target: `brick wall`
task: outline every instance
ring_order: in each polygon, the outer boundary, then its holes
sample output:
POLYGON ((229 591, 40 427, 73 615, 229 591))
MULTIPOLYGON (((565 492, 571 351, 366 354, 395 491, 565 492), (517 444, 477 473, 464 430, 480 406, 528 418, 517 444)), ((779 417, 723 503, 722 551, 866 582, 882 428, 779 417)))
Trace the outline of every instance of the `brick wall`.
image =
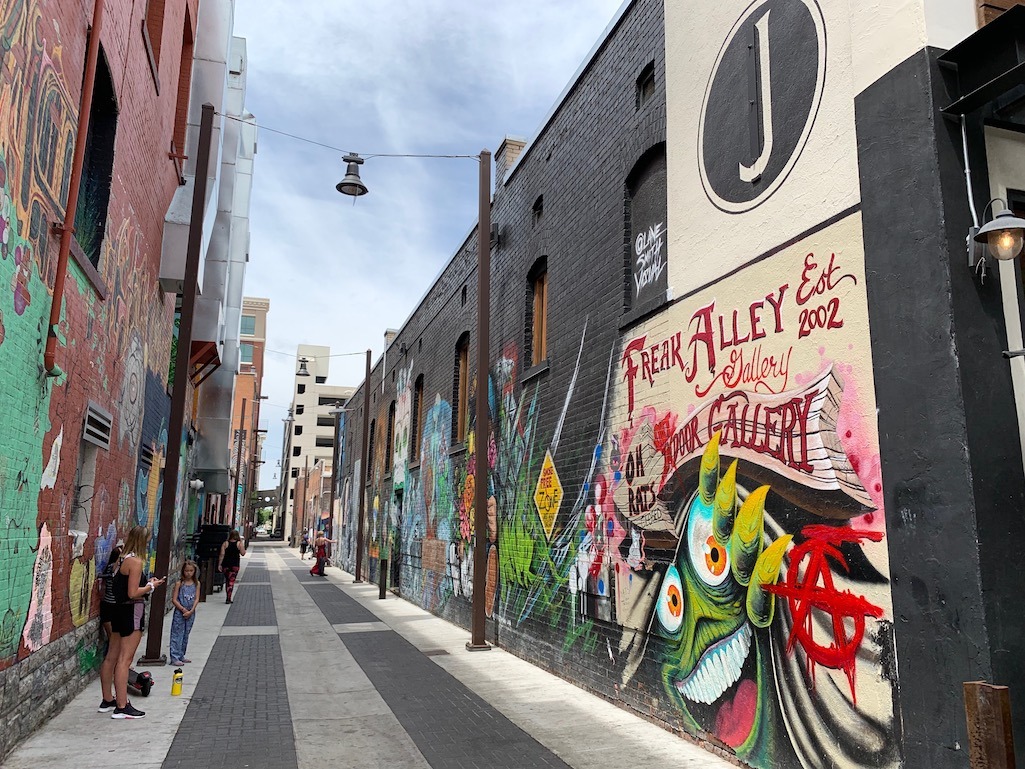
MULTIPOLYGON (((0 512, 6 524, 0 557, 0 674, 5 682, 1 719, 6 725, 0 756, 75 692, 98 662, 95 653, 69 654, 80 642, 93 645, 98 596, 93 580, 114 541, 136 522, 156 527, 160 493, 159 462, 168 449, 166 392, 174 301, 160 292, 157 282, 163 218, 178 181, 174 161, 168 158, 176 107, 180 49, 167 35, 155 81, 141 30, 145 5, 125 0, 107 0, 100 41, 116 97, 118 116, 110 199, 101 254, 96 272, 70 261, 56 362, 65 373, 54 379, 42 374, 42 357, 59 241, 49 224, 63 221, 92 4, 60 0, 32 0, 22 3, 0 3, 0 26, 6 33, 0 57, 0 269, 0 313, 0 386, 8 399, 0 419, 0 512), (94 482, 88 486, 75 478, 87 455, 81 451, 83 418, 90 400, 112 414, 111 446, 96 452, 94 482), (36 703, 31 711, 12 704, 11 682, 27 680, 31 672, 36 703), (71 659, 82 675, 65 675, 71 659)), ((197 0, 167 6, 166 29, 183 30, 186 10, 196 19, 197 0)), ((170 451, 184 447, 174 435, 170 451)))
MULTIPOLYGON (((660 153, 665 137, 664 53, 662 3, 640 0, 632 4, 547 124, 523 153, 505 185, 498 179, 491 213, 501 240, 492 252, 490 409, 494 442, 489 448, 494 512, 489 526, 488 637, 508 649, 591 690, 676 727, 681 723, 654 669, 646 669, 624 686, 623 628, 613 619, 607 598, 586 598, 574 575, 582 535, 587 533, 596 479, 594 462, 609 438, 603 427, 610 369, 623 325, 640 316, 626 304, 632 246, 624 196, 629 177, 643 157, 660 153), (528 275, 541 257, 548 258, 548 363, 532 369, 527 355, 528 275), (548 452, 561 482, 561 503, 547 533, 533 495, 548 452), (654 62, 655 91, 639 106, 637 77, 654 62), (603 611, 580 611, 587 602, 603 604, 603 611), (542 195, 542 217, 532 210, 542 195)), ((469 626, 474 452, 480 449, 472 421, 477 308, 476 233, 470 234, 372 371, 369 417, 376 424, 367 495, 367 573, 376 580, 381 553, 390 558, 390 578, 406 598, 465 626, 469 626), (464 333, 470 334, 470 436, 464 444, 455 443, 452 410, 457 342, 464 333), (394 454, 390 473, 385 472, 385 438, 391 402, 396 402, 394 454), (423 376, 423 412, 415 415, 415 385, 423 376)), ((344 427, 338 559, 351 570, 355 563, 363 391, 358 391, 344 427)))

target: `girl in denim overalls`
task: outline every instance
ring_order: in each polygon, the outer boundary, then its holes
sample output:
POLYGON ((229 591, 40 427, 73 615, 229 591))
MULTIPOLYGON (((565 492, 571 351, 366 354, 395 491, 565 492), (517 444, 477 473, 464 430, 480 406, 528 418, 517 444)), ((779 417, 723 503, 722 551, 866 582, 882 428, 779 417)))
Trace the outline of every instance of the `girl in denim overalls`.
POLYGON ((177 666, 192 661, 185 657, 189 635, 193 625, 198 601, 198 566, 194 561, 186 560, 182 566, 180 577, 174 588, 172 599, 174 610, 170 635, 170 665, 177 666))

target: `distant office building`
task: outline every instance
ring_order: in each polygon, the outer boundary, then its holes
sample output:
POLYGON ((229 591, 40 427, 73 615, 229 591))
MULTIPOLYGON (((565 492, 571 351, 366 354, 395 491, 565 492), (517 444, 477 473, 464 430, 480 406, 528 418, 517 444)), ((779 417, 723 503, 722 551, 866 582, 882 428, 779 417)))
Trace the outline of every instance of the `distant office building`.
POLYGON ((242 303, 239 334, 239 365, 235 380, 232 413, 232 429, 230 447, 232 462, 230 471, 234 480, 231 503, 226 508, 226 523, 231 521, 233 510, 237 521, 245 520, 251 491, 257 487, 260 458, 262 454, 263 433, 258 432, 266 339, 266 322, 270 304, 269 299, 245 297, 242 303))
POLYGON ((296 356, 296 370, 291 411, 292 421, 286 422, 285 449, 281 486, 284 492, 281 500, 284 511, 284 532, 290 537, 293 531, 293 510, 296 503, 296 483, 301 475, 321 461, 330 468, 333 455, 335 418, 330 412, 333 406, 344 406, 354 392, 354 387, 327 385, 330 359, 330 347, 299 344, 296 356))

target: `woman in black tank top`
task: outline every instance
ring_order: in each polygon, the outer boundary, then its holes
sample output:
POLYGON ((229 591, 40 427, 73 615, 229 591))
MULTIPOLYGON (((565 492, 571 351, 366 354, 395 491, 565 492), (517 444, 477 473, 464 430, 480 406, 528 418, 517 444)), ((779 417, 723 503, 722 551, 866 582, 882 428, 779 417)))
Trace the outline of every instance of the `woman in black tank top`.
POLYGON ((111 717, 115 719, 135 719, 144 717, 145 713, 133 707, 128 700, 127 685, 129 671, 142 635, 145 613, 145 600, 166 578, 151 578, 147 580, 143 572, 143 559, 149 550, 150 530, 144 526, 135 526, 126 537, 122 551, 124 555, 118 563, 112 580, 114 596, 117 602, 112 627, 115 636, 120 636, 118 655, 114 670, 115 706, 111 717))
POLYGON ((246 554, 245 545, 241 542, 239 532, 234 529, 229 535, 228 540, 222 544, 219 563, 221 571, 225 577, 226 603, 231 604, 235 581, 240 568, 240 558, 246 554))

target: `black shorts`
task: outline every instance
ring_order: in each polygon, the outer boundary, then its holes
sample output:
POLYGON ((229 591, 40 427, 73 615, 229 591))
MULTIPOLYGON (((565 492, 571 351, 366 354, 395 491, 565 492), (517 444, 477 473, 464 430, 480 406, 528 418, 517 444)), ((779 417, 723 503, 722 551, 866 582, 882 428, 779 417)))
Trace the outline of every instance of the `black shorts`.
POLYGON ((145 602, 139 601, 115 605, 115 616, 112 622, 112 631, 124 637, 130 636, 135 632, 145 630, 145 602))
POLYGON ((109 603, 101 601, 99 615, 101 624, 104 623, 113 623, 117 614, 117 604, 109 603))

